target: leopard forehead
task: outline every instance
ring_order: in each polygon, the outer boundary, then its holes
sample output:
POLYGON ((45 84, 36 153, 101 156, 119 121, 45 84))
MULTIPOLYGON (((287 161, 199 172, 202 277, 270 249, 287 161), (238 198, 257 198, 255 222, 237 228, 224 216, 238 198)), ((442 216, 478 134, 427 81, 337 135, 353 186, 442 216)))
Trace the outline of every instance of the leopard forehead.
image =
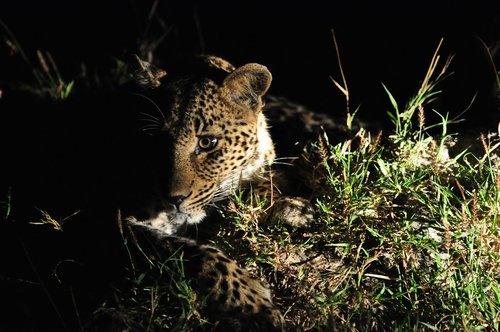
POLYGON ((182 80, 173 85, 175 94, 167 116, 163 131, 168 133, 171 139, 174 164, 173 172, 181 172, 181 168, 192 170, 188 176, 194 180, 201 179, 208 181, 225 178, 233 170, 239 169, 252 159, 258 142, 257 135, 259 122, 257 113, 251 112, 242 112, 224 98, 222 86, 212 79, 204 78, 195 82, 182 80), (198 145, 201 138, 216 139, 216 145, 212 151, 202 151, 198 145))
MULTIPOLYGON (((168 132, 173 144, 172 149, 175 153, 174 164, 181 163, 182 168, 192 167, 191 177, 205 177, 209 179, 224 177, 224 173, 245 166, 245 162, 255 157, 254 154, 258 140, 257 134, 259 125, 264 125, 259 119, 259 113, 241 111, 225 99, 222 85, 207 77, 195 82, 184 80, 177 82, 171 87, 176 92, 162 131, 168 132), (217 145, 214 149, 203 156, 196 145, 203 136, 217 139, 217 145), (192 156, 193 152, 198 155, 198 160, 192 156), (197 163, 202 160, 203 164, 197 163)), ((174 171, 178 168, 174 167, 174 171)))
POLYGON ((171 85, 170 89, 173 93, 173 99, 168 111, 163 130, 178 136, 180 134, 186 135, 197 134, 214 129, 225 131, 224 135, 230 134, 232 131, 226 131, 226 127, 233 125, 234 121, 246 118, 251 119, 250 114, 242 114, 231 111, 231 107, 224 99, 222 95, 221 86, 213 80, 205 78, 197 82, 193 82, 182 80, 171 85))
POLYGON ((246 112, 229 99, 231 98, 248 99, 244 94, 250 94, 255 99, 260 99, 261 95, 257 96, 255 91, 237 91, 247 89, 242 86, 227 88, 224 83, 230 73, 239 71, 232 64, 221 58, 214 56, 204 56, 198 58, 193 62, 181 66, 168 74, 164 84, 166 88, 164 97, 169 105, 162 111, 166 111, 166 120, 163 130, 172 132, 177 135, 179 131, 203 128, 228 121, 231 126, 231 120, 251 119, 255 122, 257 112, 246 112), (235 96, 228 96, 231 92, 235 92, 235 96))

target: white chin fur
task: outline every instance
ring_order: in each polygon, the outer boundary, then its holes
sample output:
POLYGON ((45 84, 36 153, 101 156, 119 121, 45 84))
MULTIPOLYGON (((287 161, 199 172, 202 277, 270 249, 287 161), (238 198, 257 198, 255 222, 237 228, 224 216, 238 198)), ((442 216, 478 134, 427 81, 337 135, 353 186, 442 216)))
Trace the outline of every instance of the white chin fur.
POLYGON ((164 235, 174 235, 183 225, 188 224, 195 224, 200 222, 206 217, 206 213, 203 211, 193 214, 189 214, 176 212, 174 213, 170 212, 162 211, 156 217, 145 220, 139 221, 134 217, 130 217, 126 219, 133 224, 151 229, 156 231, 164 235))

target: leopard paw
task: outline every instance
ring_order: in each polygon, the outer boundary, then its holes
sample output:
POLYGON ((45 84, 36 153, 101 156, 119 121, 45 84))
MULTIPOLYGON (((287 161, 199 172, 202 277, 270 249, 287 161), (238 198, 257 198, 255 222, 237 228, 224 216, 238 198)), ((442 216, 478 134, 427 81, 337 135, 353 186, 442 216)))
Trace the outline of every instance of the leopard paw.
POLYGON ((277 331, 282 329, 284 320, 278 308, 273 304, 270 290, 259 280, 252 277, 249 272, 239 267, 236 262, 228 258, 219 250, 209 246, 202 246, 196 249, 195 253, 187 264, 196 266, 197 270, 196 283, 201 293, 207 296, 208 304, 213 316, 217 317, 223 325, 233 326, 233 330, 277 331), (231 320, 226 319, 231 316, 231 320))
POLYGON ((284 222, 286 224, 296 227, 305 227, 309 225, 313 222, 315 210, 311 203, 306 199, 299 197, 281 197, 275 201, 273 205, 267 213, 264 221, 264 225, 269 226, 273 225, 280 221, 284 222))

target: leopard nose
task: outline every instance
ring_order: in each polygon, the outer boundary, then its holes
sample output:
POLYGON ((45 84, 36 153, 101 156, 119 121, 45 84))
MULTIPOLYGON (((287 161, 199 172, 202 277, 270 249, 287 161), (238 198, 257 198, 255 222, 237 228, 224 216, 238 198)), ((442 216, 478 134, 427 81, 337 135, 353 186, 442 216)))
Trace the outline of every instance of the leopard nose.
POLYGON ((173 196, 169 198, 170 203, 173 204, 179 209, 180 206, 187 196, 184 196, 180 195, 178 196, 173 196))

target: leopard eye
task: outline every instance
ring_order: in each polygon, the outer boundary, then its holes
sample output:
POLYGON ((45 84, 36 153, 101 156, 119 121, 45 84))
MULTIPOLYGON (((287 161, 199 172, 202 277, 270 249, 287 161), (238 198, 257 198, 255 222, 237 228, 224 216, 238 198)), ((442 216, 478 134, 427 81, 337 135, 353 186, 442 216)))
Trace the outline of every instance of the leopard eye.
POLYGON ((206 136, 200 138, 198 144, 199 148, 206 151, 215 148, 218 142, 218 140, 216 137, 206 136))

